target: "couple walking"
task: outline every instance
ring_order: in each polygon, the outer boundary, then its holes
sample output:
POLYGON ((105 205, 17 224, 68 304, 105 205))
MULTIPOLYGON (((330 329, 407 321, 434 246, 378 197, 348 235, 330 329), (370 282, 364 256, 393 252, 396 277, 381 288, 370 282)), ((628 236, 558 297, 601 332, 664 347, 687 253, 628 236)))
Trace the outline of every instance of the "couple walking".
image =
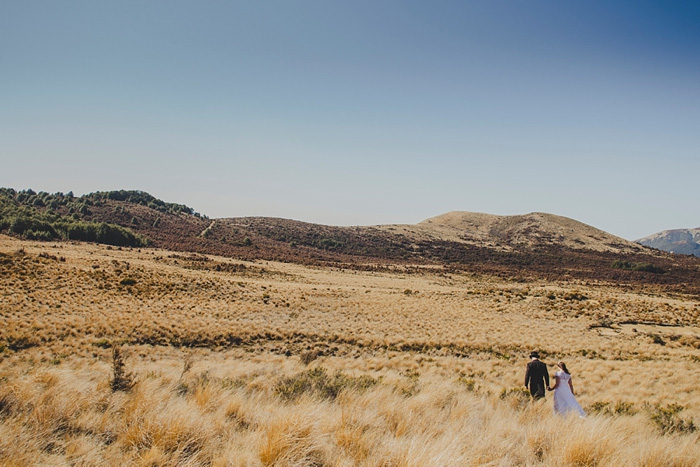
POLYGON ((534 399, 540 399, 545 397, 545 390, 554 391, 554 410, 556 414, 565 415, 570 412, 576 412, 581 417, 585 417, 585 413, 576 400, 570 373, 564 362, 558 362, 559 370, 554 374, 555 385, 550 387, 550 380, 546 364, 539 360, 539 356, 538 352, 534 351, 530 355, 531 361, 527 364, 525 378, 525 387, 529 389, 534 399))

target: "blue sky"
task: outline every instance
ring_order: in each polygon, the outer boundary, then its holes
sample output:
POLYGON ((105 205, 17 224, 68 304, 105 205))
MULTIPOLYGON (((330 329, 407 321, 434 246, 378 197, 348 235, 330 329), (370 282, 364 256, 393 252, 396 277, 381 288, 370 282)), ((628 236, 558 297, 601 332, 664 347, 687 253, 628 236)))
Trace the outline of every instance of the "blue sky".
POLYGON ((507 215, 541 211, 570 217, 631 240, 665 229, 700 226, 697 189, 700 166, 700 3, 693 1, 432 1, 94 1, 0 1, 0 186, 81 193, 113 189, 141 189, 170 202, 184 203, 211 217, 266 215, 334 225, 413 223, 454 209, 507 215))

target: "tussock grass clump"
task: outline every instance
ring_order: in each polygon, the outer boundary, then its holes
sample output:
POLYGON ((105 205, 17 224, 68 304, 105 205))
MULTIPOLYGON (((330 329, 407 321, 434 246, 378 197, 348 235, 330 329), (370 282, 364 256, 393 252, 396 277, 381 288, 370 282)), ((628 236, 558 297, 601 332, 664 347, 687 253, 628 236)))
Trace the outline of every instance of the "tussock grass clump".
POLYGON ((303 364, 307 365, 318 358, 321 354, 319 352, 314 350, 315 351, 307 351, 300 354, 300 360, 303 364))
POLYGON ((530 393, 525 389, 521 387, 507 388, 509 389, 504 388, 501 392, 499 396, 500 399, 507 402, 510 406, 516 409, 521 409, 525 407, 534 401, 530 393))
POLYGON ((275 418, 265 429, 263 441, 259 449, 259 461, 265 466, 300 465, 317 466, 326 465, 332 459, 327 459, 321 442, 323 437, 315 429, 311 419, 295 413, 275 418))

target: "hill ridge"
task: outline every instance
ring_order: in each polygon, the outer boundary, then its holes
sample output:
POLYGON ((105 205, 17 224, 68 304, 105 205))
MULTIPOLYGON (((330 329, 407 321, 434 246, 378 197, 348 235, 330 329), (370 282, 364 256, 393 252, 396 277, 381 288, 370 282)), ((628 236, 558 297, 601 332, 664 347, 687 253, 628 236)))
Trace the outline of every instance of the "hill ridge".
POLYGON ((402 230, 407 234, 435 236, 441 234, 445 240, 473 244, 486 244, 503 249, 510 250, 518 246, 536 246, 544 244, 557 244, 574 249, 589 249, 597 251, 625 252, 634 253, 642 251, 639 245, 574 219, 559 215, 542 212, 534 212, 517 215, 501 215, 464 211, 451 211, 434 217, 429 218, 414 225, 402 225, 402 230))
MULTIPOLYGON (((102 225, 112 226, 125 236, 139 240, 131 246, 145 245, 177 251, 217 255, 245 260, 270 260, 312 265, 330 265, 346 268, 433 267, 528 280, 539 278, 551 280, 590 280, 634 284, 652 284, 672 290, 700 294, 700 259, 672 255, 628 241, 578 221, 558 215, 538 212, 512 216, 502 216, 464 211, 451 211, 411 225, 403 224, 338 227, 280 218, 262 217, 237 217, 210 219, 195 212, 186 206, 163 202, 138 191, 99 192, 79 197, 64 195, 57 201, 58 195, 0 189, 0 232, 26 237, 28 231, 38 239, 53 240, 51 222, 72 222, 97 228, 102 225), (32 230, 11 229, 19 219, 42 221, 31 224, 32 230), (8 223, 8 213, 15 219, 8 223)), ((100 242, 99 237, 86 239, 100 242)))

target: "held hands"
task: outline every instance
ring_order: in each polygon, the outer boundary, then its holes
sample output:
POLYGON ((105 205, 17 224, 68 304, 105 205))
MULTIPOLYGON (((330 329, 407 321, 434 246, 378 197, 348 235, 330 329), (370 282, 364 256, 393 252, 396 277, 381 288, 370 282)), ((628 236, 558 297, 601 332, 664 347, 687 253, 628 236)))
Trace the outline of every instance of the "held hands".
POLYGON ((552 391, 553 389, 552 387, 548 386, 546 388, 547 391, 552 391))

